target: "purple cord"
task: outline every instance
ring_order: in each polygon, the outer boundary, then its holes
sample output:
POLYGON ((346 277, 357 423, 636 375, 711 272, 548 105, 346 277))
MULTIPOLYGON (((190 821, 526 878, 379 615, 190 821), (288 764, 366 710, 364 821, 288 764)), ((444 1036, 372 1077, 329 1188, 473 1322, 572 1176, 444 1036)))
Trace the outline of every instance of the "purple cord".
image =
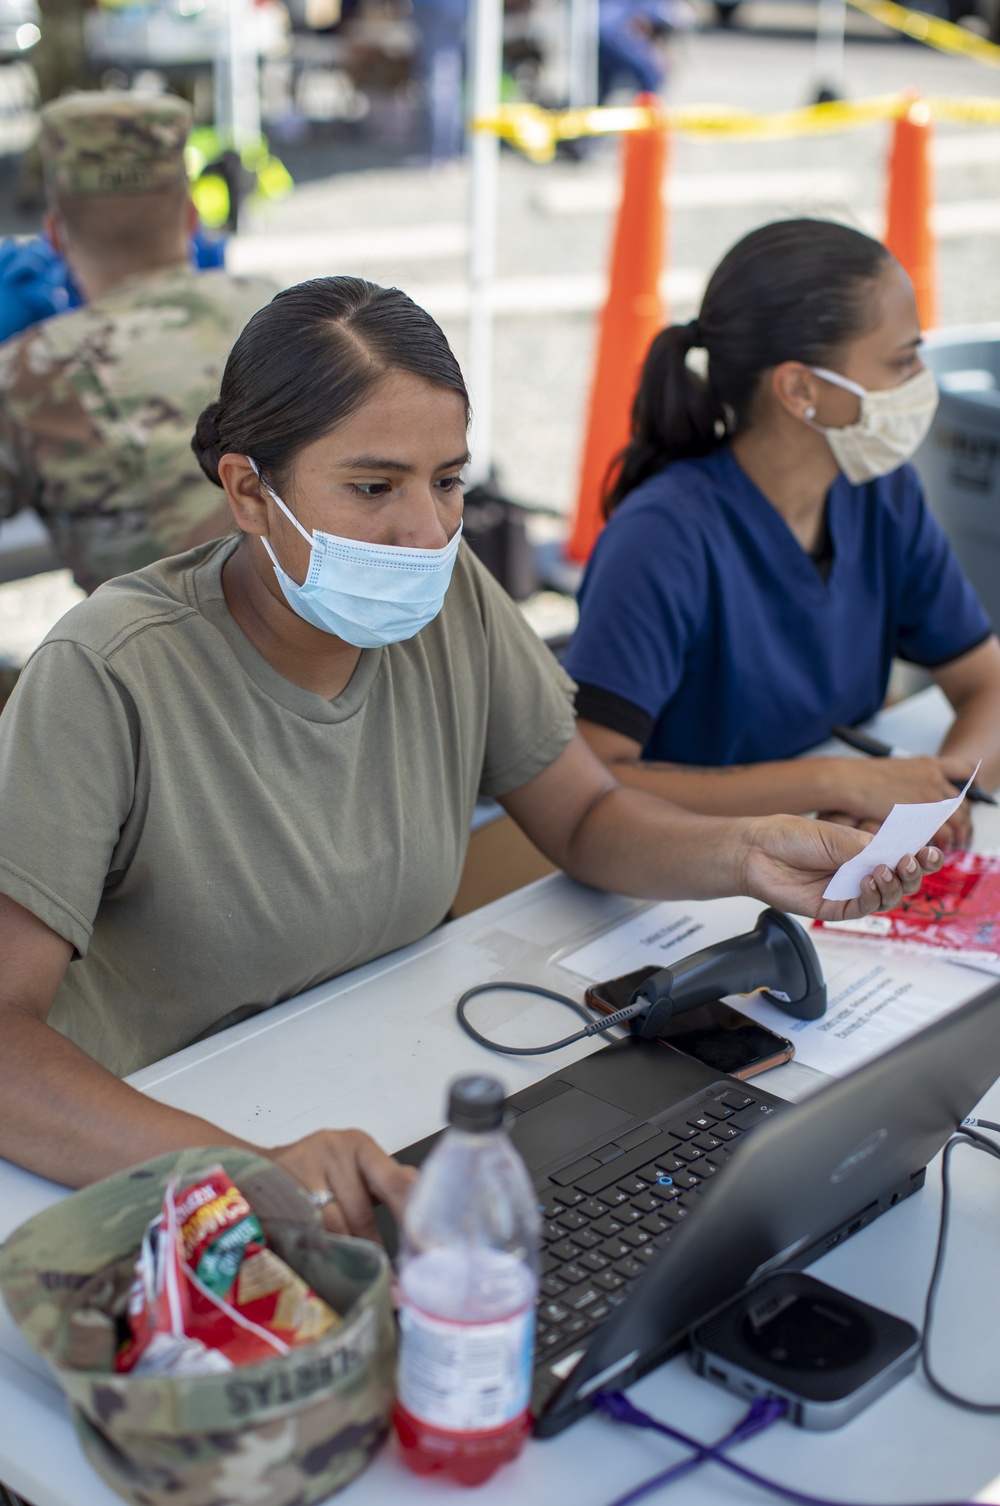
MULTIPOLYGON (((634 1406, 623 1392, 604 1393, 595 1398, 595 1407, 611 1420, 658 1432, 694 1451, 692 1457, 641 1484, 625 1495, 616 1499, 610 1506, 630 1506, 653 1490, 670 1483, 706 1462, 713 1462, 728 1469, 757 1486, 799 1506, 846 1506, 841 1503, 803 1493, 768 1479, 726 1457, 723 1450, 747 1439, 771 1426, 787 1412, 787 1402, 772 1398, 758 1398, 734 1429, 715 1444, 705 1445, 659 1421, 634 1406)), ((925 1503, 925 1506, 972 1506, 969 1502, 925 1503)))
POLYGON ((714 1445, 702 1445, 668 1428, 635 1407, 622 1392, 600 1395, 596 1400, 596 1408, 615 1421, 662 1432, 694 1449, 692 1456, 649 1479, 614 1501, 610 1506, 631 1506, 651 1492, 682 1478, 708 1460, 715 1458, 721 1463, 726 1462, 719 1456, 722 1450, 748 1438, 772 1425, 786 1412, 787 1403, 774 1399, 757 1399, 737 1425, 714 1445))

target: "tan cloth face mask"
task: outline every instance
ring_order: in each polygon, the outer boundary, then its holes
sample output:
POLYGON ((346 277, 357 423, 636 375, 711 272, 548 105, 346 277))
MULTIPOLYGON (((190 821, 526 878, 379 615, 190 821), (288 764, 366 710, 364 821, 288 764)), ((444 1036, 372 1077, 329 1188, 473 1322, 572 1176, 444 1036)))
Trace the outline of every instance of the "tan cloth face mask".
POLYGON ((855 485, 889 473, 911 458, 929 431, 939 400, 938 392, 932 372, 926 367, 896 387, 868 391, 858 384, 825 368, 809 367, 813 374, 861 398, 860 418, 853 424, 838 428, 823 427, 811 421, 815 410, 807 412, 806 421, 826 438, 835 459, 849 482, 855 485))

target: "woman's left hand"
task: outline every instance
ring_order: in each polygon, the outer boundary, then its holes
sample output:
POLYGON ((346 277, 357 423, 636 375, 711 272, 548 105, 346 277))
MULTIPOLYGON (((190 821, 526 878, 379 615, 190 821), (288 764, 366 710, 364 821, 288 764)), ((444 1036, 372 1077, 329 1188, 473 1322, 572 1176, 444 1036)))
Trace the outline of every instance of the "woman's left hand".
POLYGON ((777 816, 753 821, 745 862, 745 892, 780 909, 828 921, 852 919, 897 906, 905 894, 915 893, 925 874, 937 871, 942 861, 941 852, 930 846, 902 859, 895 872, 883 865, 862 882, 860 899, 845 901, 827 901, 821 897, 835 871, 867 845, 871 837, 849 827, 795 817, 777 816))

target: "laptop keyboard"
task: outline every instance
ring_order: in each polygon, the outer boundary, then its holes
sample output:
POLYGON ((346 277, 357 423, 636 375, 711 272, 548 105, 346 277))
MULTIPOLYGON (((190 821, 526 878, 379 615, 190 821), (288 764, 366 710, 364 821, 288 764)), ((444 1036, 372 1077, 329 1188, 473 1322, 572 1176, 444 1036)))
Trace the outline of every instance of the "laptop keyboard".
POLYGON ((695 1208, 704 1185, 723 1170, 744 1136, 775 1113, 775 1105, 758 1100, 739 1088, 706 1092, 664 1124, 645 1124, 550 1176, 544 1194, 539 1296, 536 1327, 535 1367, 548 1367, 566 1351, 576 1350, 625 1298, 630 1285, 669 1242, 676 1228, 695 1208))

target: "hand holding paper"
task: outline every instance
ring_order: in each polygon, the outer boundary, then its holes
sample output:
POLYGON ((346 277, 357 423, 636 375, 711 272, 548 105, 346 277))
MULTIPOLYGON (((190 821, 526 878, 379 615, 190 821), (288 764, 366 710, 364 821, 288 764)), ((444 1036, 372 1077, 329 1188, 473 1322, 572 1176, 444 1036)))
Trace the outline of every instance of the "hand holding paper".
POLYGON ((906 854, 917 854, 959 807, 979 769, 978 765, 963 789, 953 799, 926 803, 895 805, 877 833, 863 850, 841 866, 824 891, 824 900, 845 901, 860 898, 862 881, 883 864, 893 871, 906 854))

